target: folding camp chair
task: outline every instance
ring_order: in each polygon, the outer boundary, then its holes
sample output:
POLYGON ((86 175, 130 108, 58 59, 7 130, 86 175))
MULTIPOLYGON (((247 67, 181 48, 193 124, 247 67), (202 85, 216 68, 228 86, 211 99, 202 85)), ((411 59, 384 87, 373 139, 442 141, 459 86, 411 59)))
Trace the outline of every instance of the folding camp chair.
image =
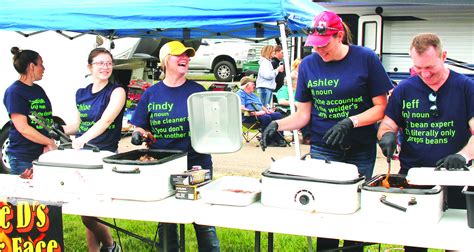
POLYGON ((260 122, 256 116, 254 116, 250 115, 250 111, 244 111, 242 118, 247 117, 255 117, 255 121, 253 122, 246 122, 242 121, 243 129, 242 128, 243 136, 244 140, 248 143, 255 138, 257 138, 257 140, 260 140, 261 134, 261 126, 260 122))
MULTIPOLYGON (((243 133, 243 137, 246 141, 247 143, 251 141, 252 139, 257 138, 259 141, 261 138, 261 133, 262 135, 261 128, 261 124, 257 116, 253 116, 255 117, 255 121, 253 122, 246 122, 242 121, 242 125, 244 126, 243 133), (258 131, 253 135, 251 135, 251 133, 255 133, 253 132, 258 131)), ((276 133, 280 138, 284 140, 287 146, 291 146, 291 142, 286 139, 285 138, 280 132, 276 132, 276 133)), ((245 111, 243 115, 243 117, 247 116, 251 116, 249 111, 245 111)))

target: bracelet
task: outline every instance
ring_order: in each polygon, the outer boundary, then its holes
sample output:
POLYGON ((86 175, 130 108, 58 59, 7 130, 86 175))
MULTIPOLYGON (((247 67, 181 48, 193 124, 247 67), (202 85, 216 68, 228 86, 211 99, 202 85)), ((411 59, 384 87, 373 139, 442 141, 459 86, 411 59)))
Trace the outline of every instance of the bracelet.
POLYGON ((359 121, 357 117, 356 116, 352 116, 348 118, 352 121, 354 128, 357 128, 359 123, 359 121))

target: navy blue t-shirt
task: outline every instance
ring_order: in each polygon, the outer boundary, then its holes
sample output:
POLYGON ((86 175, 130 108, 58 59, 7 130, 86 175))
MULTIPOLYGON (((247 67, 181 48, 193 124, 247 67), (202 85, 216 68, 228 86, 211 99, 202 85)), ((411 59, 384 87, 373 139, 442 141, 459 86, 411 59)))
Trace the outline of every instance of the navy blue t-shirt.
MULTIPOLYGON (((53 122, 52 113, 52 107, 50 101, 42 88, 36 84, 29 86, 19 81, 16 81, 6 90, 3 101, 10 116, 15 113, 27 116, 34 112, 45 118, 47 124, 51 124, 53 122)), ((39 157, 43 152, 44 145, 32 142, 19 133, 12 123, 12 126, 9 132, 10 143, 7 149, 8 153, 24 161, 31 162, 39 157)), ((37 130, 42 134, 49 137, 48 132, 41 126, 32 121, 28 117, 28 124, 37 130)))
MULTIPOLYGON (((300 102, 312 102, 311 117, 311 142, 317 145, 324 146, 324 142, 322 138, 327 131, 338 122, 348 117, 362 113, 373 106, 372 98, 386 94, 392 87, 391 82, 380 61, 373 51, 367 48, 351 45, 345 58, 339 61, 328 62, 324 62, 318 54, 314 53, 304 58, 299 67, 298 79, 295 99, 300 102)), ((376 140, 376 131, 375 124, 367 126, 359 127, 351 130, 344 140, 344 145, 364 145, 375 144, 376 140)))
POLYGON ((397 123, 403 133, 403 141, 401 145, 400 160, 402 171, 414 167, 434 167, 438 160, 461 150, 467 143, 471 135, 468 122, 474 115, 474 81, 463 75, 450 70, 448 79, 436 93, 417 76, 413 77, 403 81, 395 88, 390 98, 385 114, 397 123), (437 104, 438 117, 430 111, 430 107, 437 104), (431 93, 436 94, 436 102, 428 100, 431 93))
MULTIPOLYGON (((81 121, 76 137, 79 137, 92 127, 102 116, 102 115, 109 103, 112 92, 117 88, 124 88, 118 84, 108 83, 103 89, 96 93, 92 93, 92 84, 89 84, 87 87, 79 89, 76 93, 76 106, 80 114, 81 121)), ((104 132, 100 135, 89 141, 88 143, 96 146, 101 150, 106 150, 114 152, 116 151, 121 137, 122 119, 124 109, 120 113, 104 132)))
POLYGON ((190 131, 188 117, 187 100, 189 96, 195 93, 205 91, 204 87, 193 81, 187 80, 184 84, 178 87, 168 87, 161 81, 147 89, 141 96, 131 120, 132 124, 150 131, 156 139, 156 142, 151 145, 151 149, 167 149, 184 151, 188 153, 188 170, 194 165, 200 165, 204 168, 212 168, 212 162, 210 154, 201 154, 196 152, 191 146, 190 131))

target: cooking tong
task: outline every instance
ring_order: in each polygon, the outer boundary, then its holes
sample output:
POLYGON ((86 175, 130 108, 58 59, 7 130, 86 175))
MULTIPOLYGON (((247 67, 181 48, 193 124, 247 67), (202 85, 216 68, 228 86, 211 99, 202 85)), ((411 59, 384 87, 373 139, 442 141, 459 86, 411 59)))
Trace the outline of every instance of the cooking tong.
POLYGON ((63 142, 72 142, 72 141, 69 136, 59 129, 57 127, 54 123, 48 123, 48 121, 37 113, 36 112, 32 112, 28 117, 34 122, 41 126, 48 131, 49 135, 53 138, 56 138, 53 136, 58 136, 60 141, 63 142))
POLYGON ((382 180, 382 184, 385 188, 389 189, 390 187, 389 179, 391 171, 391 158, 390 156, 385 160, 387 160, 387 164, 388 168, 387 174, 384 180, 382 180))

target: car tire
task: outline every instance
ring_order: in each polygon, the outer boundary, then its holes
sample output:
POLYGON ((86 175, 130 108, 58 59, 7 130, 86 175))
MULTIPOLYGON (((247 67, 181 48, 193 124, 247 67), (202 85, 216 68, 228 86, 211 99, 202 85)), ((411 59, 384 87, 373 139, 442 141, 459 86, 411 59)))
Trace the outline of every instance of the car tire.
POLYGON ((236 68, 233 63, 225 60, 217 63, 214 68, 214 75, 217 81, 225 82, 229 82, 232 81, 236 74, 236 68))
POLYGON ((10 166, 8 161, 8 157, 6 154, 6 150, 9 144, 9 132, 10 126, 6 126, 0 133, 0 143, 1 149, 0 156, 1 160, 0 167, 0 173, 10 174, 10 166))

